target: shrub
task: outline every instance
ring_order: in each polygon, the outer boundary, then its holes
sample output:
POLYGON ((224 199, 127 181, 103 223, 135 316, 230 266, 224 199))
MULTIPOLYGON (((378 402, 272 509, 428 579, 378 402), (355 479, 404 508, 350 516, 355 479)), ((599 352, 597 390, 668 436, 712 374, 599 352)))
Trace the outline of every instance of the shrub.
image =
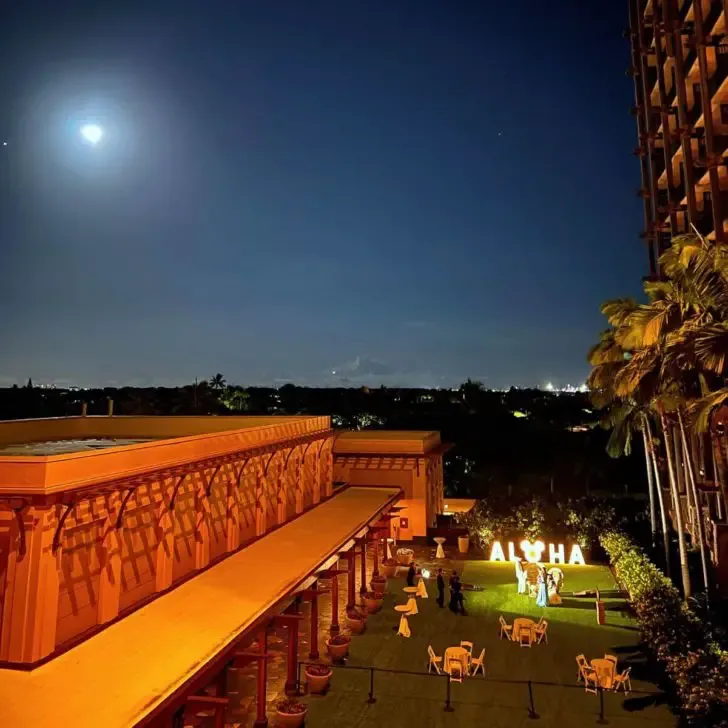
POLYGON ((351 638, 346 635, 338 635, 331 637, 328 641, 330 645, 335 645, 335 646, 347 644, 351 643, 351 638))
POLYGON ((362 620, 366 619, 366 616, 362 610, 356 607, 350 607, 346 609, 347 618, 353 620, 362 620))
POLYGON ((392 558, 386 558, 382 563, 387 566, 397 566, 400 564, 399 563, 396 559, 392 558))
POLYGON ((638 620, 644 641, 662 664, 675 687, 686 715, 692 723, 702 726, 728 726, 728 654, 715 643, 703 623, 683 602, 679 592, 673 584, 625 534, 613 530, 604 533, 599 540, 608 554, 618 580, 627 591, 638 620))
POLYGON ((298 714, 306 712, 307 707, 306 704, 298 701, 294 698, 287 698, 280 701, 275 705, 278 711, 285 714, 298 714))
POLYGON ((387 578, 385 576, 381 575, 376 575, 371 577, 371 582, 381 583, 382 582, 386 582, 387 578))
POLYGON ((330 675, 332 671, 328 665, 314 664, 316 665, 307 665, 305 671, 309 675, 320 677, 324 677, 330 675))

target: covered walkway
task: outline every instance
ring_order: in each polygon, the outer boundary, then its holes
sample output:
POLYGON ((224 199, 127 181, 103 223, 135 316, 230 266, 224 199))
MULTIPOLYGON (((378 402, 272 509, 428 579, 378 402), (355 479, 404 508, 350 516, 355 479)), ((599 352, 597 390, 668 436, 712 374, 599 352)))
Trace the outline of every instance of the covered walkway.
POLYGON ((149 724, 156 716, 182 703, 185 696, 197 688, 200 677, 231 660, 242 637, 280 610, 280 602, 297 590, 354 538, 394 504, 402 491, 396 488, 351 487, 344 490, 314 508, 114 624, 97 635, 31 672, 0 670, 0 725, 26 728, 55 725, 79 728, 125 728, 149 724))

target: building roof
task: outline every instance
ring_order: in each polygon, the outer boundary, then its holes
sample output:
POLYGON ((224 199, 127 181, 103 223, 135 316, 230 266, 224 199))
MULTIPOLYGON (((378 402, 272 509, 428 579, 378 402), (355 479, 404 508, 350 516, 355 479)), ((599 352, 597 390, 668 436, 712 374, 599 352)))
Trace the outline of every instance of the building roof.
POLYGON ((364 430, 362 431, 341 431, 336 434, 334 445, 334 453, 338 455, 356 454, 361 455, 367 454, 380 455, 409 455, 426 454, 441 444, 439 431, 383 430, 364 430))
POLYGON ((154 714, 179 697, 198 673, 217 659, 228 659, 240 638, 333 557, 346 544, 400 496, 399 488, 350 487, 129 615, 74 648, 32 671, 0 670, 0 725, 24 728, 53 725, 81 728, 126 728, 146 724, 154 714))
POLYGON ((82 440, 88 438, 110 439, 126 443, 99 449, 76 450, 54 455, 0 455, 0 494, 43 496, 125 478, 135 477, 196 462, 212 460, 271 446, 285 447, 306 438, 322 437, 331 433, 329 416, 281 417, 86 417, 9 421, 0 421, 0 446, 16 443, 39 443, 63 440, 82 440), (137 441, 128 445, 130 439, 137 441))

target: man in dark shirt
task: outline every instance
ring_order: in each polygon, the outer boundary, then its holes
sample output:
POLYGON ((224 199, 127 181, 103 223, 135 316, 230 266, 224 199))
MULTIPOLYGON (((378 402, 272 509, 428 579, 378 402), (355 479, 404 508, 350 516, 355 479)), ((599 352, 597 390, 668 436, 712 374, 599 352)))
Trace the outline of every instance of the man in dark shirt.
POLYGON ((416 567, 414 560, 410 564, 407 575, 407 587, 415 587, 416 567))
POLYGON ((437 572, 437 588, 438 594, 437 599, 437 603, 440 608, 444 607, 445 589, 445 583, 441 568, 439 568, 437 572))

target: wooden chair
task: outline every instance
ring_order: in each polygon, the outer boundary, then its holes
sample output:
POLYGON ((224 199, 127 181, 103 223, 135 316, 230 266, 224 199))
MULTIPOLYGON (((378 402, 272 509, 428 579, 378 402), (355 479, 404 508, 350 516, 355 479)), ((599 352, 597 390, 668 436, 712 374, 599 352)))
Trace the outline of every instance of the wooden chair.
POLYGON ((548 645, 548 638, 547 633, 549 622, 543 618, 535 628, 535 633, 537 644, 540 644, 544 639, 548 645))
POLYGON ((616 656, 608 654, 604 654, 604 659, 609 661, 613 663, 615 671, 616 671, 618 662, 618 660, 616 656))
POLYGON ((631 693, 631 681, 630 679, 631 667, 629 667, 614 678, 612 686, 614 692, 618 692, 620 685, 625 694, 631 693))
POLYGON ((584 680, 584 671, 589 668, 587 661, 584 654, 579 654, 581 655, 576 656, 576 660, 578 668, 577 677, 577 682, 580 682, 584 680))
POLYGON ((519 632, 518 638, 520 647, 525 647, 532 648, 533 633, 533 629, 526 627, 522 627, 519 632))
POLYGON ((462 683, 463 672, 463 667, 462 662, 458 659, 451 659, 449 662, 449 668, 450 682, 457 682, 462 683))
POLYGON ((480 656, 476 658, 471 658, 471 675, 474 676, 477 672, 479 668, 483 676, 485 677, 484 662, 485 649, 483 648, 481 651, 480 656))
POLYGON ((501 615, 499 618, 500 628, 500 633, 499 638, 502 639, 504 635, 508 640, 512 639, 512 634, 513 626, 506 623, 505 618, 501 615))
POLYGON ((598 694, 599 688, 599 677, 595 670, 588 665, 582 672, 584 679, 585 691, 594 694, 598 694))
POLYGON ((429 660, 428 673, 431 672, 433 667, 434 667, 436 673, 441 675, 441 670, 440 665, 444 659, 440 656, 437 656, 434 651, 431 645, 428 645, 428 652, 429 660))
POLYGON ((472 642, 468 641, 461 641, 460 643, 460 647, 465 648, 468 652, 471 657, 472 657, 473 650, 474 646, 472 642))

